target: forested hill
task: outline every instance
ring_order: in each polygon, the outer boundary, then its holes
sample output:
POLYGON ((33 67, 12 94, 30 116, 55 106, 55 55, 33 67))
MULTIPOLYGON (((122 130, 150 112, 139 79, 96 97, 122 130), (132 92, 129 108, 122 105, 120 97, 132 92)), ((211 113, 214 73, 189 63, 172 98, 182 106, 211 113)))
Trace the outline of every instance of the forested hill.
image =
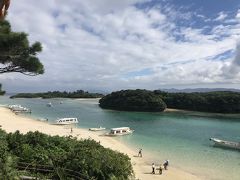
POLYGON ((10 97, 11 98, 98 98, 103 97, 103 95, 98 93, 92 93, 86 92, 82 90, 76 90, 78 91, 70 92, 65 92, 67 91, 62 92, 58 91, 39 93, 20 93, 10 97))
POLYGON ((136 89, 138 90, 125 90, 114 92, 102 98, 99 102, 99 106, 106 109, 111 109, 125 111, 141 111, 154 112, 158 112, 163 111, 166 107, 166 105, 159 96, 155 94, 151 91, 136 89))
POLYGON ((185 110, 206 112, 221 113, 240 113, 240 93, 238 92, 225 91, 207 92, 182 93, 170 93, 159 90, 152 91, 144 90, 125 90, 114 92, 100 99, 99 104, 101 108, 117 110, 130 111, 139 111, 158 112, 163 111, 166 107, 168 108, 181 109, 185 110))
POLYGON ((168 108, 182 109, 186 110, 199 111, 205 112, 224 113, 240 113, 240 93, 238 92, 225 91, 207 92, 201 93, 197 92, 193 93, 169 93, 157 90, 153 92, 155 93, 155 94, 160 96, 165 103, 166 103, 168 108))

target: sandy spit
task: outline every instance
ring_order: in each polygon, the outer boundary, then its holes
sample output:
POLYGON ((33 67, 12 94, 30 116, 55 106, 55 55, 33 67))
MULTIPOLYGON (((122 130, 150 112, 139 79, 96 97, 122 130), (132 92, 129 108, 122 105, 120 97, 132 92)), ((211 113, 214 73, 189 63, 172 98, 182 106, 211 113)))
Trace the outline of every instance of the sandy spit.
MULTIPOLYGON (((89 138, 93 139, 98 142, 105 147, 121 152, 128 155, 131 159, 132 164, 133 166, 136 179, 145 180, 153 180, 157 179, 166 180, 200 180, 201 178, 197 176, 179 169, 170 166, 167 171, 163 171, 163 175, 159 175, 157 170, 155 175, 151 175, 151 163, 149 163, 147 157, 142 157, 144 158, 137 157, 137 151, 120 142, 112 137, 101 136, 101 132, 94 132, 79 128, 74 128, 72 134, 69 127, 53 125, 26 117, 14 114, 8 109, 0 106, 0 124, 1 128, 8 132, 14 132, 18 130, 22 133, 26 133, 30 131, 39 131, 46 134, 50 135, 54 135, 67 136, 71 135, 80 139, 84 139, 89 138)), ((159 164, 156 164, 157 169, 159 164)))

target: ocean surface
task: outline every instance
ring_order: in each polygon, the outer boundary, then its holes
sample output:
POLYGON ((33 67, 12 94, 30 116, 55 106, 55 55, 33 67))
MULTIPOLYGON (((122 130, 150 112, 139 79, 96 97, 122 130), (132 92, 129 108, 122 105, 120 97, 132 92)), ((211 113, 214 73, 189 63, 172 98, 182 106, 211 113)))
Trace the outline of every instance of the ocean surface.
POLYGON ((128 126, 136 131, 131 135, 119 137, 113 137, 135 149, 137 154, 138 148, 143 148, 143 155, 147 154, 149 163, 155 162, 157 165, 166 159, 170 159, 170 170, 172 166, 197 175, 204 179, 215 180, 240 180, 240 151, 214 147, 212 142, 208 141, 210 137, 216 137, 222 139, 240 142, 240 116, 231 117, 227 117, 203 113, 179 112, 150 113, 130 112, 124 112, 101 109, 98 105, 98 101, 96 100, 48 99, 9 99, 7 96, 0 97, 0 104, 20 104, 32 109, 32 115, 27 115, 37 119, 48 118, 50 123, 58 118, 69 117, 77 117, 79 120, 79 128, 88 128, 102 126, 108 128, 128 126), (50 102, 54 105, 51 107, 47 107, 46 104, 50 102))

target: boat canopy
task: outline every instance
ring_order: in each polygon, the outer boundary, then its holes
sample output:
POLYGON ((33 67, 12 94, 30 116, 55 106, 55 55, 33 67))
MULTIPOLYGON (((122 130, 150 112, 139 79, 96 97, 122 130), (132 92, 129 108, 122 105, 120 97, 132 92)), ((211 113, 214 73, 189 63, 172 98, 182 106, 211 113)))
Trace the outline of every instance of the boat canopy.
POLYGON ((125 130, 129 130, 131 128, 127 127, 121 127, 117 128, 112 128, 111 131, 116 131, 125 130))

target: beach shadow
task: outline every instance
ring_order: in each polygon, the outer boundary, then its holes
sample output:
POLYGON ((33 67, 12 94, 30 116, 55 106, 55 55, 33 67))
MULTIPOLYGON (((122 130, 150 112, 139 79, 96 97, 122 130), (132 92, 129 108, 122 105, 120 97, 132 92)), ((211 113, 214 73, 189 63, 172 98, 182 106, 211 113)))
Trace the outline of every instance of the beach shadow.
POLYGON ((149 174, 154 176, 155 175, 160 176, 164 175, 162 174, 157 173, 153 174, 150 172, 146 172, 142 174, 149 174))
POLYGON ((99 136, 110 137, 105 135, 105 134, 101 134, 97 135, 99 136))

